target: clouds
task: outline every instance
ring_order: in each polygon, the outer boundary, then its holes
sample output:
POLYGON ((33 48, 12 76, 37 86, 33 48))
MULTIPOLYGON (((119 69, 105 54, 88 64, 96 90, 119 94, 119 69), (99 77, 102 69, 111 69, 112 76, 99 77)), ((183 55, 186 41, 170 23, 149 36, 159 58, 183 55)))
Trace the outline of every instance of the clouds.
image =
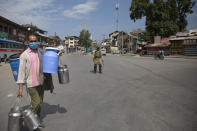
POLYGON ((54 13, 54 10, 51 10, 51 12, 48 12, 50 6, 51 7, 53 4, 54 0, 12 0, 10 1, 6 0, 2 0, 0 6, 0 15, 5 17, 20 24, 28 24, 32 23, 43 28, 47 28, 48 24, 49 24, 48 20, 50 15, 50 13, 54 13))
POLYGON ((98 1, 88 1, 85 3, 76 5, 71 8, 73 9, 68 10, 64 10, 63 14, 66 18, 67 17, 78 19, 82 18, 83 16, 95 10, 96 10, 98 3, 98 1))

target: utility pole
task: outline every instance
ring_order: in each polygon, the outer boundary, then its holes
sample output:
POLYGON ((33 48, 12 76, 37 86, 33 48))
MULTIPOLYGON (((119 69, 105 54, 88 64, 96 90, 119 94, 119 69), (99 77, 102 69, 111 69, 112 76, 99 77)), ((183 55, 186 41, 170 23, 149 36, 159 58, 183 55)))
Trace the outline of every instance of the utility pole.
POLYGON ((103 34, 103 40, 105 40, 105 34, 103 34))
POLYGON ((122 32, 122 47, 121 51, 122 49, 121 54, 123 54, 123 30, 122 32))
POLYGON ((119 22, 118 18, 119 12, 118 13, 119 7, 119 5, 118 0, 117 0, 115 8, 116 10, 116 31, 118 31, 118 22, 119 22))

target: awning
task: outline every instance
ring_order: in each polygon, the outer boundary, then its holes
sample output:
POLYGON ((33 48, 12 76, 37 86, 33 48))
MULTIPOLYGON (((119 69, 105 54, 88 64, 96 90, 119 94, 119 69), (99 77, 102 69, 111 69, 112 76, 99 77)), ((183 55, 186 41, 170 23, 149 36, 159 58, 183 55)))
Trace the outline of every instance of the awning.
POLYGON ((168 47, 170 45, 168 44, 156 43, 155 44, 151 44, 144 46, 147 47, 168 47))
POLYGON ((19 44, 23 44, 23 42, 14 41, 1 38, 0 37, 0 41, 4 42, 13 43, 19 44))
POLYGON ((137 39, 137 44, 140 45, 142 45, 142 42, 138 40, 137 39))

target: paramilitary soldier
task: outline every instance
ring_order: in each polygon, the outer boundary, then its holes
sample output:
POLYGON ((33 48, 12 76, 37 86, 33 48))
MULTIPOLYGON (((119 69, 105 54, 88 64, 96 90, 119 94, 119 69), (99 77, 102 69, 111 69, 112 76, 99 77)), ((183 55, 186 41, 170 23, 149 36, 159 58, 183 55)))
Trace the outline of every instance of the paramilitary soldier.
POLYGON ((98 72, 97 71, 97 65, 99 65, 99 73, 102 73, 102 64, 104 61, 99 47, 97 47, 96 51, 95 51, 93 59, 94 65, 94 73, 98 72))

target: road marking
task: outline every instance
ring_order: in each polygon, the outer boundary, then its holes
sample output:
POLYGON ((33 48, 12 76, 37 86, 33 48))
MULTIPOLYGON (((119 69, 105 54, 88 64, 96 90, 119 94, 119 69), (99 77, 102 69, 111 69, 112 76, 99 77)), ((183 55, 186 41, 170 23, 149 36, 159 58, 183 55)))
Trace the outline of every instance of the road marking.
POLYGON ((7 97, 11 97, 15 95, 12 93, 11 93, 7 95, 7 97))

